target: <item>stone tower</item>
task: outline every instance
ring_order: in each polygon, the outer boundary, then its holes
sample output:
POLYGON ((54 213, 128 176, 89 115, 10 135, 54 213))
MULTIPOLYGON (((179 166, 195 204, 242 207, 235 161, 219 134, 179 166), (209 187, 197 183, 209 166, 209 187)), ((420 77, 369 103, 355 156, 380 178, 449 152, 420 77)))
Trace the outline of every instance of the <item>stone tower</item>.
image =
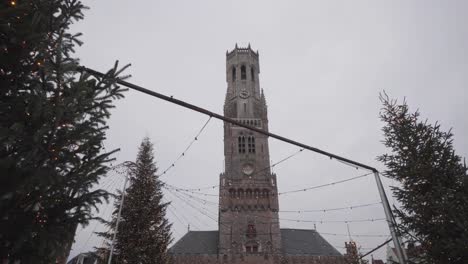
MULTIPOLYGON (((268 140, 266 136, 251 131, 245 128, 226 123, 224 123, 224 142, 225 172, 220 175, 219 226, 219 238, 218 253, 221 258, 228 259, 235 258, 236 255, 270 255, 279 252, 281 248, 281 238, 278 217, 278 198, 276 180, 276 175, 271 173, 268 140)), ((259 54, 251 49, 250 45, 246 48, 241 48, 236 45, 234 50, 226 53, 226 72, 227 90, 224 107, 224 115, 245 124, 268 131, 267 107, 264 94, 259 85, 259 54)))
MULTIPOLYGON (((232 263, 255 264, 304 263, 345 264, 343 256, 314 229, 280 229, 278 214, 279 210, 276 175, 271 172, 268 142, 267 137, 245 128, 224 122, 224 146, 225 172, 220 174, 219 195, 219 230, 190 230, 169 250, 174 264, 196 264, 200 263, 223 264, 232 263)), ((259 85, 259 54, 251 49, 250 45, 246 48, 241 48, 236 45, 234 50, 226 53, 226 73, 227 89, 224 107, 224 115, 246 125, 268 131, 267 107, 264 94, 259 85)))

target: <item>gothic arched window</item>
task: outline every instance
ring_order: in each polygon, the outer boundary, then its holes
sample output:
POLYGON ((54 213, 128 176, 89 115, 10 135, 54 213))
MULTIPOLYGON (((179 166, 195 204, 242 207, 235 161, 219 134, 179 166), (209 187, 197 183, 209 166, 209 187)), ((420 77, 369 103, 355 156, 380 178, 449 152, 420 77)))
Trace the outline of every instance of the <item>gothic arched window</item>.
POLYGON ((249 241, 245 244, 246 253, 248 254, 257 253, 259 252, 259 245, 257 241, 253 240, 249 241))
POLYGON ((241 80, 245 80, 246 78, 246 74, 247 76, 246 71, 246 67, 247 66, 243 65, 241 67, 241 80))
POLYGON ((234 189, 230 189, 229 192, 229 194, 231 198, 235 198, 235 190, 234 189))
POLYGON ((234 66, 232 69, 232 81, 234 82, 236 79, 236 69, 234 66))
POLYGON ((251 80, 254 81, 255 81, 255 71, 253 67, 251 67, 251 80))
POLYGON ((239 198, 243 198, 244 194, 244 190, 242 189, 238 189, 237 193, 237 197, 239 198))
POLYGON ((266 244, 266 248, 267 252, 272 252, 272 245, 271 241, 268 241, 266 244))
POLYGON ((253 136, 249 136, 247 142, 248 140, 248 153, 255 153, 255 138, 253 136))
POLYGON ((239 136, 238 139, 238 152, 240 153, 244 153, 246 152, 245 141, 245 136, 239 136))

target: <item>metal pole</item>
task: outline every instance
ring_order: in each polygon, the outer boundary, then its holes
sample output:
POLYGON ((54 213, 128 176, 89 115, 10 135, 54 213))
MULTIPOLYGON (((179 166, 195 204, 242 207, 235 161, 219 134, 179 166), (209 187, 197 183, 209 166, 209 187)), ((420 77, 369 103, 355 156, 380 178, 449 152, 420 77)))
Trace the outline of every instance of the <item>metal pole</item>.
POLYGON ((361 256, 360 255, 360 259, 362 259, 372 253, 379 249, 385 245, 392 241, 392 239, 389 239, 370 251, 365 254, 361 256))
MULTIPOLYGON (((178 105, 209 116, 238 126, 243 127, 260 134, 265 135, 290 144, 295 145, 301 148, 307 149, 314 152, 339 160, 345 163, 350 164, 358 168, 363 168, 373 172, 378 171, 372 167, 334 154, 290 139, 270 132, 265 130, 244 124, 236 120, 213 112, 181 100, 176 99, 171 96, 167 96, 162 94, 131 83, 125 81, 117 78, 116 82, 119 84, 132 89, 158 98, 178 105)), ((92 69, 84 67, 79 67, 79 70, 82 70, 99 77, 103 77, 107 75, 92 69)))
POLYGON ((114 245, 116 237, 118 231, 119 221, 120 223, 121 212, 123 207, 125 196, 125 191, 128 179, 128 175, 126 175, 122 193, 122 198, 118 213, 117 219, 116 222, 115 230, 111 244, 110 252, 109 255, 108 264, 111 264, 114 249, 114 245))
POLYGON ((407 264, 407 258, 405 250, 402 248, 402 244, 399 238, 396 228, 396 223, 394 219, 384 188, 378 172, 374 172, 376 182, 381 199, 389 228, 399 261, 400 264, 407 264))

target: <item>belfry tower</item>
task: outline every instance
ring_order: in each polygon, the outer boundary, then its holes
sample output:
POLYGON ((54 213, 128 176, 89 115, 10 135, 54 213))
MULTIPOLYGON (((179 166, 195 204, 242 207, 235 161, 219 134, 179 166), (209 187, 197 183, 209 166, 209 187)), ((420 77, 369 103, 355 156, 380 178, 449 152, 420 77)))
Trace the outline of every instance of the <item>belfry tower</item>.
MULTIPOLYGON (((219 226, 219 236, 218 255, 223 258, 230 258, 238 254, 267 255, 279 252, 281 247, 281 238, 278 217, 278 198, 276 180, 276 175, 271 173, 268 140, 266 136, 232 124, 224 123, 224 142, 225 172, 220 175, 219 226)), ((246 48, 240 48, 236 45, 235 49, 226 53, 226 72, 227 90, 224 107, 224 115, 247 125, 268 131, 267 107, 264 94, 259 85, 259 54, 251 49, 250 45, 246 48)))
MULTIPOLYGON (((190 230, 172 246, 169 252, 175 264, 196 264, 200 263, 223 264, 233 263, 254 264, 303 263, 344 264, 344 257, 315 230, 309 229, 280 228, 278 214, 279 208, 276 175, 271 172, 268 141, 268 137, 243 127, 224 122, 224 147, 225 171, 220 174, 219 195, 219 209, 218 230, 190 230)), ((259 54, 251 49, 250 45, 246 48, 236 47, 231 51, 226 53, 226 73, 227 89, 224 106, 224 116, 236 120, 245 125, 268 131, 268 120, 266 100, 259 84, 259 54)))

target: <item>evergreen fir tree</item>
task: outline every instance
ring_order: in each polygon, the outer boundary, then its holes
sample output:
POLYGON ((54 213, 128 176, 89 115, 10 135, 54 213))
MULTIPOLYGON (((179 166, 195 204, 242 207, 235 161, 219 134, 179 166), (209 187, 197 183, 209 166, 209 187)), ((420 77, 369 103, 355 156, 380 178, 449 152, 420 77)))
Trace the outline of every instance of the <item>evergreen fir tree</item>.
POLYGON ((156 173, 157 169, 154 159, 153 146, 149 139, 146 136, 141 143, 135 165, 129 168, 130 185, 126 192, 115 245, 115 263, 133 263, 150 264, 154 263, 163 264, 168 263, 169 257, 167 253, 168 247, 171 241, 171 235, 170 231, 171 225, 165 217, 168 204, 163 202, 162 183, 156 173))
POLYGON ((385 176, 398 180, 401 186, 393 188, 394 194, 402 207, 394 210, 401 223, 399 227, 407 236, 410 242, 421 246, 424 252, 423 256, 414 256, 424 258, 424 263, 453 264, 468 263, 468 179, 466 167, 462 162, 460 156, 456 155, 453 146, 453 135, 450 131, 446 132, 442 131, 438 123, 430 124, 426 121, 421 121, 419 111, 411 113, 405 100, 401 105, 395 100, 390 100, 386 94, 380 96, 383 106, 380 117, 385 124, 383 128, 385 146, 389 149, 389 153, 381 155, 378 159, 386 165, 385 176))
POLYGON ((0 262, 7 259, 11 261, 19 260, 23 263, 48 263, 63 262, 66 258, 78 224, 86 224, 91 217, 91 210, 108 195, 104 190, 90 190, 107 171, 111 153, 102 153, 102 144, 105 137, 106 123, 113 100, 122 97, 122 89, 114 84, 120 72, 116 66, 103 78, 95 78, 79 72, 77 59, 71 57, 77 44, 81 45, 78 34, 71 34, 68 29, 72 23, 83 18, 82 11, 85 7, 77 0, 12 0, 0 2, 0 193, 0 262))

